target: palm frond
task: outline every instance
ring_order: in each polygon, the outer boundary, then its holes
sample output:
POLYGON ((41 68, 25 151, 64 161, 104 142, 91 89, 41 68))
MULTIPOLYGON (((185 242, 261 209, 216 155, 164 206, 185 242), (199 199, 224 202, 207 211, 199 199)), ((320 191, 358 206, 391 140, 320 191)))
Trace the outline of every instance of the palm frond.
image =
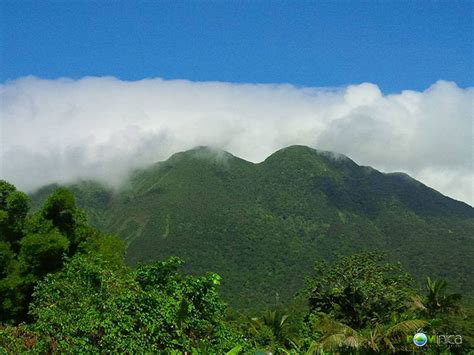
POLYGON ((394 325, 387 329, 385 333, 385 335, 390 337, 397 336, 403 336, 411 334, 418 329, 422 328, 427 325, 428 322, 424 320, 412 319, 414 320, 408 320, 400 322, 394 325))
POLYGON ((314 324, 315 329, 321 331, 324 335, 320 340, 318 346, 318 350, 326 350, 333 351, 342 348, 348 348, 357 349, 363 345, 363 337, 355 330, 349 326, 333 319, 328 314, 320 313, 314 324))
POLYGON ((423 301, 420 297, 416 296, 417 297, 411 297, 411 302, 409 302, 409 307, 412 309, 424 311, 428 310, 427 309, 423 301))
POLYGON ((318 317, 313 325, 315 329, 320 330, 324 335, 325 333, 334 334, 338 333, 345 334, 353 334, 358 332, 349 326, 333 319, 328 315, 324 313, 318 313, 318 317))
POLYGON ((283 327, 287 320, 289 316, 287 315, 283 315, 281 318, 280 323, 280 327, 283 327))
POLYGON ((357 349, 361 347, 363 343, 362 339, 357 335, 352 335, 348 336, 345 334, 333 334, 324 337, 320 339, 318 346, 318 350, 330 351, 334 351, 338 349, 345 348, 357 349))

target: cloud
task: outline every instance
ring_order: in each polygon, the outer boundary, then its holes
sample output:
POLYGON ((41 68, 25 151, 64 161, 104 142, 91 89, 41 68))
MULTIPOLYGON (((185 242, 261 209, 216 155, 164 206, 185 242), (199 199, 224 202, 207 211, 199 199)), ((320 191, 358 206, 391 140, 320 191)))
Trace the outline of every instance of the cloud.
POLYGON ((447 195, 473 204, 473 114, 474 88, 461 89, 453 82, 439 81, 423 92, 409 91, 384 96, 376 85, 367 83, 339 88, 301 88, 290 85, 242 84, 153 79, 129 82, 110 77, 88 77, 78 80, 65 79, 47 80, 34 77, 26 77, 0 85, 0 176, 29 191, 51 182, 70 182, 80 178, 98 178, 115 186, 125 179, 129 171, 169 157, 173 153, 202 145, 209 145, 225 149, 238 156, 255 162, 260 161, 279 148, 293 144, 302 144, 347 155, 360 164, 369 165, 386 172, 403 171, 447 195))

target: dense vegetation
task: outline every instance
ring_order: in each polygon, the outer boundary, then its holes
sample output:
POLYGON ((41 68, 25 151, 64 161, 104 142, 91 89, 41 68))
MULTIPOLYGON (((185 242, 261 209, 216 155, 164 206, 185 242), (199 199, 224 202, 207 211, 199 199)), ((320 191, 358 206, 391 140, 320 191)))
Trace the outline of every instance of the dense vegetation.
MULTIPOLYGON (((359 166, 348 158, 299 146, 294 146, 276 152, 262 163, 253 164, 221 151, 203 148, 176 154, 168 160, 134 174, 128 184, 115 192, 97 183, 84 182, 68 186, 77 198, 79 205, 85 208, 93 225, 109 233, 118 235, 128 245, 126 259, 130 265, 178 256, 187 261, 182 270, 197 275, 212 270, 222 275, 222 296, 234 309, 255 311, 288 304, 297 290, 301 289, 316 260, 332 261, 339 255, 347 255, 366 250, 380 250, 385 252, 389 261, 399 262, 414 275, 418 286, 422 286, 427 276, 449 280, 453 291, 461 292, 471 301, 474 294, 474 208, 448 198, 403 174, 384 174, 370 168, 359 166)), ((32 197, 36 209, 54 187, 41 190, 32 197)))
POLYGON ((102 233, 88 224, 84 211, 77 207, 74 195, 66 189, 57 188, 33 214, 29 212, 29 197, 4 180, 0 182, 0 350, 9 353, 113 352, 220 353, 236 354, 263 351, 286 354, 357 351, 361 353, 415 351, 412 336, 421 329, 430 337, 435 334, 462 335, 462 343, 452 338, 450 344, 430 342, 422 348, 427 352, 449 351, 461 354, 472 350, 474 330, 472 309, 462 303, 461 294, 448 293, 446 282, 428 278, 423 292, 401 265, 384 261, 383 252, 363 252, 336 258, 331 262, 317 261, 303 288, 284 305, 278 304, 271 309, 247 312, 227 307, 220 295, 221 276, 212 272, 193 276, 179 271, 184 261, 177 257, 131 267, 125 263, 125 244, 116 237, 102 233))
POLYGON ((124 245, 118 238, 103 234, 87 224, 84 212, 76 206, 75 197, 66 189, 57 189, 46 201, 43 207, 33 214, 28 214, 29 200, 27 195, 16 190, 14 186, 4 181, 0 181, 0 325, 0 350, 18 354, 27 350, 44 352, 125 351, 132 352, 170 350, 180 351, 202 348, 212 352, 219 352, 225 349, 236 351, 242 339, 223 321, 225 307, 215 287, 220 281, 220 275, 211 273, 201 276, 183 276, 178 270, 183 261, 178 258, 171 258, 165 261, 139 266, 132 270, 124 264, 124 245))

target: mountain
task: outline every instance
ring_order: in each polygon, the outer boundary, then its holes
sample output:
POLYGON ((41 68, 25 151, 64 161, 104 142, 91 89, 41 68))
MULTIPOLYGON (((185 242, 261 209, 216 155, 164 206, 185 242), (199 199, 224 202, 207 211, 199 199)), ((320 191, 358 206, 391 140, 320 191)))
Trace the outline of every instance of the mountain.
MULTIPOLYGON (((212 269, 223 277, 222 293, 232 306, 242 309, 254 309, 286 302, 302 287, 316 260, 330 260, 339 254, 348 254, 361 250, 385 250, 391 260, 399 261, 422 282, 427 275, 446 279, 454 289, 472 297, 474 272, 474 209, 466 204, 447 197, 404 174, 385 174, 369 167, 360 166, 347 157, 302 146, 292 146, 276 152, 257 165, 223 151, 202 147, 176 154, 169 159, 134 173, 125 187, 115 192, 95 182, 83 182, 69 186, 77 197, 79 205, 87 210, 94 224, 105 231, 119 235, 128 245, 127 260, 132 264, 177 255, 185 259, 188 273, 201 273, 212 269)), ((33 194, 33 203, 37 206, 54 186, 48 186, 33 194)))

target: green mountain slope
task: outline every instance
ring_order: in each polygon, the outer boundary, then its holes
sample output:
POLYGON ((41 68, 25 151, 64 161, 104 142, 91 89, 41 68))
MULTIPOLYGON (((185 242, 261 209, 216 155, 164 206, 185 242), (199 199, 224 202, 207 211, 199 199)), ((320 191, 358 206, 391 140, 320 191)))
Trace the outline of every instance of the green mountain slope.
MULTIPOLYGON (((474 289, 471 281, 474 277, 474 209, 466 204, 450 199, 404 174, 383 174, 371 168, 358 165, 346 157, 301 146, 293 146, 278 151, 259 164, 250 163, 225 152, 202 147, 174 155, 168 160, 134 173, 127 186, 115 194, 96 183, 84 182, 71 186, 81 205, 88 210, 95 225, 124 239, 128 246, 127 259, 134 264, 176 255, 184 258, 189 272, 200 273, 212 270, 223 275, 223 295, 234 306, 242 308, 257 308, 287 301, 303 284, 316 259, 332 259, 338 254, 348 254, 360 250, 385 249, 391 259, 400 261, 422 281, 426 275, 446 278, 454 288, 472 297, 474 289)), ((48 191, 47 187, 36 194, 34 200, 39 200, 48 191)))

